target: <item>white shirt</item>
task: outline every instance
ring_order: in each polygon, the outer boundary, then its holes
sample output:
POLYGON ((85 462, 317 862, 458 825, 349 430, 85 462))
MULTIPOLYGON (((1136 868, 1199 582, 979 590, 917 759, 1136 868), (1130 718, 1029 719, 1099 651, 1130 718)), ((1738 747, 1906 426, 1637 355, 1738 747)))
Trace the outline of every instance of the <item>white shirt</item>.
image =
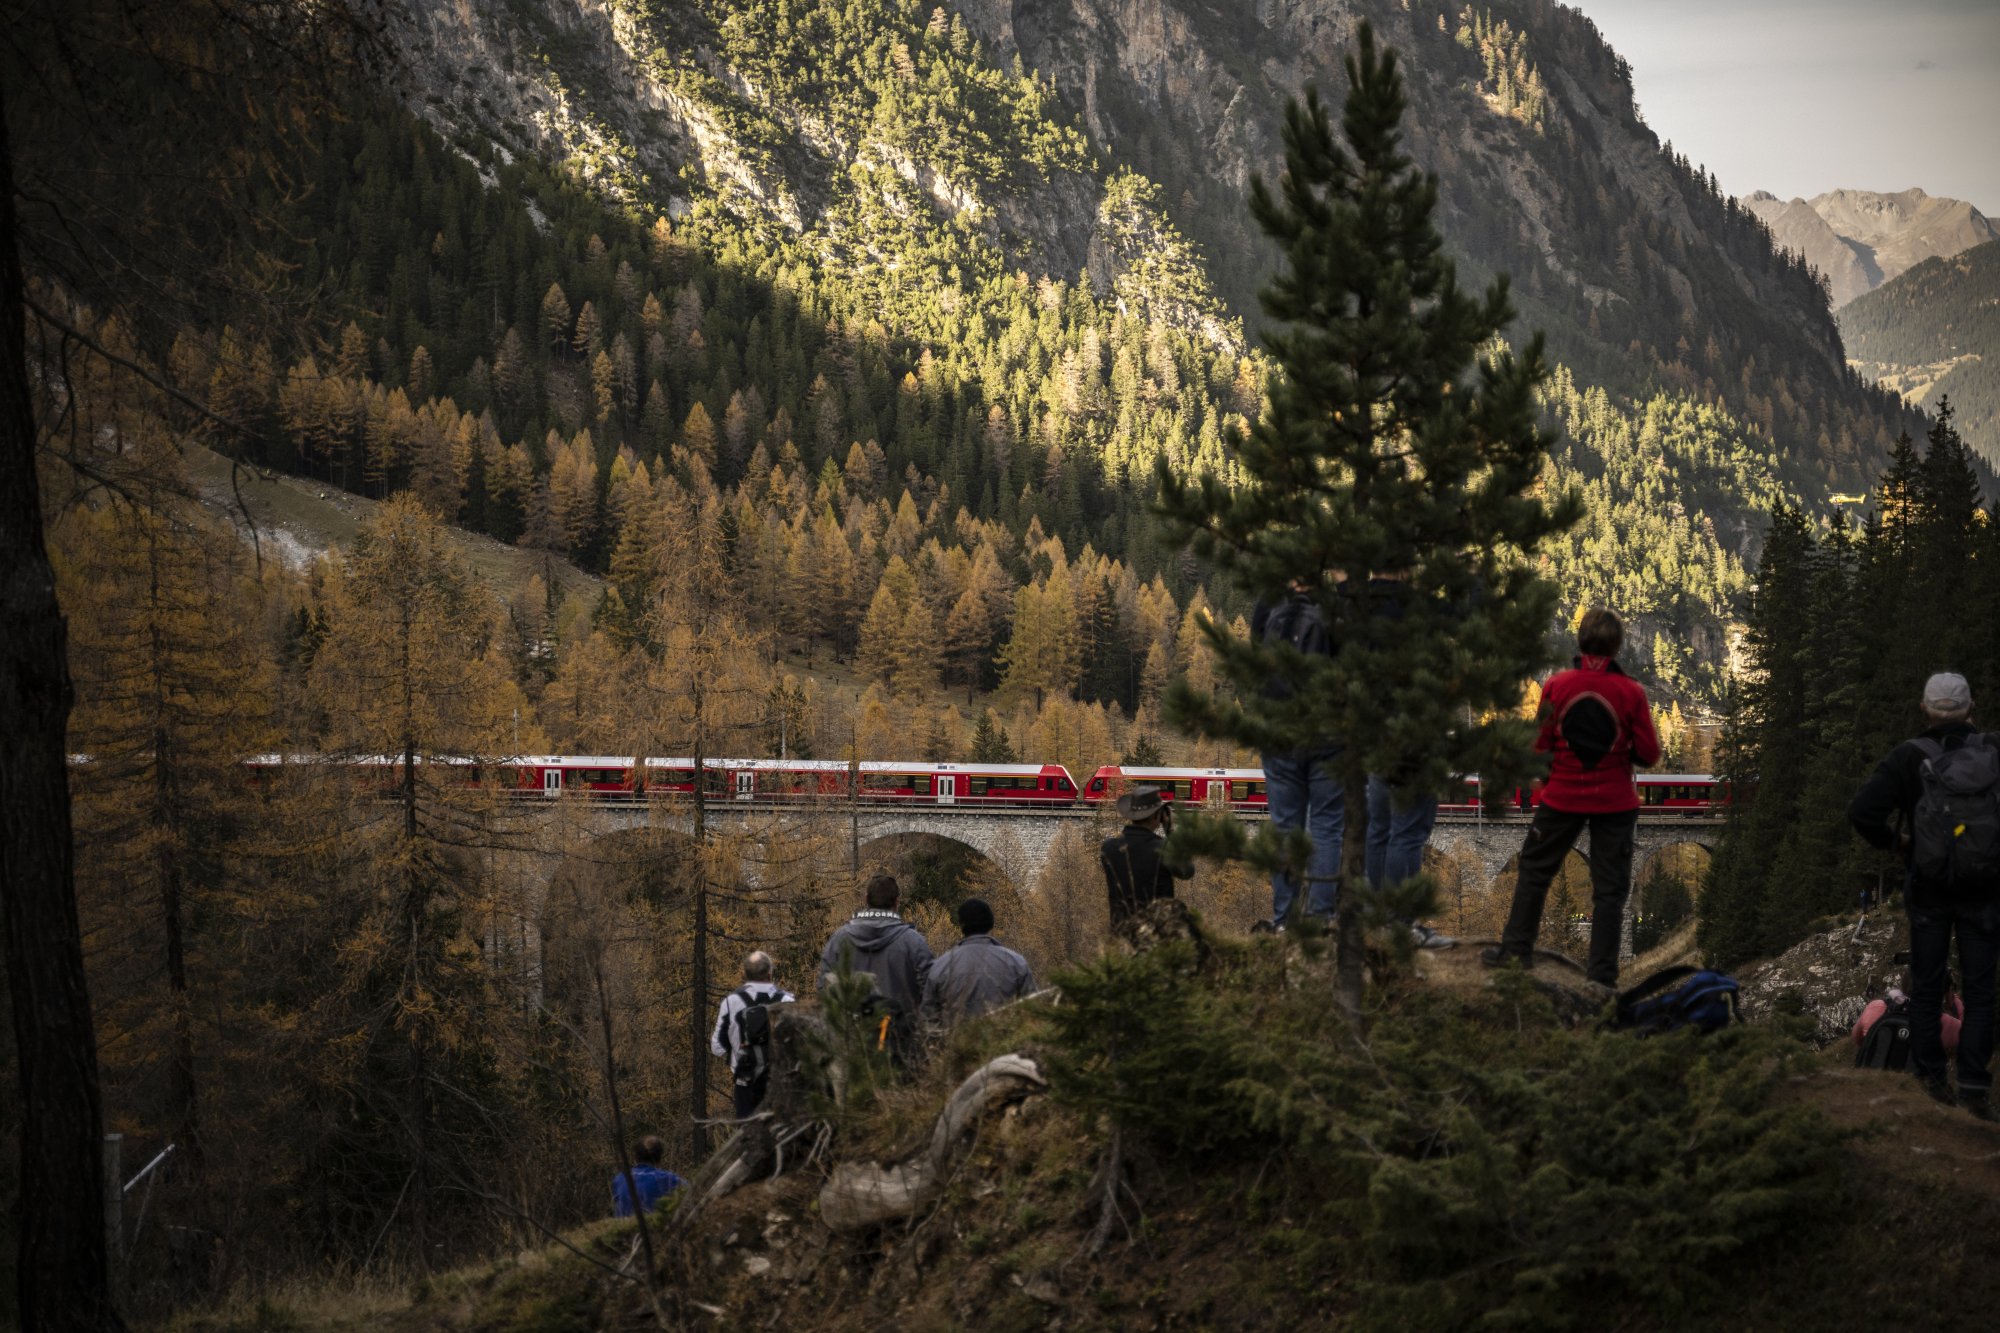
POLYGON ((778 1002, 791 1003, 795 997, 773 983, 761 981, 744 982, 738 990, 734 990, 721 1001, 711 1040, 711 1049, 714 1055, 725 1060, 732 1071, 736 1068, 738 1032, 735 1016, 748 1006, 743 992, 760 997, 775 995, 778 1002))

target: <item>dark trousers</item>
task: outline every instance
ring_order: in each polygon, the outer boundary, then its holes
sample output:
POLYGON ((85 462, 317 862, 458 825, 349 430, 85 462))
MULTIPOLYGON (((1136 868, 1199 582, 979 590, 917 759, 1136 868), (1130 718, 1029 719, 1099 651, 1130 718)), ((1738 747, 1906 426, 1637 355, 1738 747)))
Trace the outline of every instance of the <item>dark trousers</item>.
POLYGON ((756 1113, 767 1090, 768 1078, 762 1078, 749 1085, 738 1083, 734 1084, 734 1108, 736 1120, 746 1120, 756 1113))
POLYGON ((2000 945, 2000 931, 1996 931, 1996 909, 1991 905, 1945 904, 1908 907, 1911 930, 1910 969, 1911 1062, 1918 1077, 1940 1081, 1946 1077, 1946 1056, 1942 1041, 1941 1014, 1953 933, 1957 935, 1960 970, 1960 992, 1965 1009, 1957 1050, 1958 1086, 1964 1092, 1990 1091, 1992 1081, 1989 1064, 1993 1049, 1996 981, 1996 945, 2000 945))
POLYGON ((1629 894, 1637 810, 1608 814, 1581 814, 1558 811, 1545 805, 1538 807, 1518 859, 1518 874, 1511 912, 1500 943, 1503 953, 1525 958, 1532 954, 1542 918, 1548 887, 1585 828, 1589 829, 1593 917, 1587 972, 1590 979, 1606 985, 1616 985, 1625 904, 1629 894))

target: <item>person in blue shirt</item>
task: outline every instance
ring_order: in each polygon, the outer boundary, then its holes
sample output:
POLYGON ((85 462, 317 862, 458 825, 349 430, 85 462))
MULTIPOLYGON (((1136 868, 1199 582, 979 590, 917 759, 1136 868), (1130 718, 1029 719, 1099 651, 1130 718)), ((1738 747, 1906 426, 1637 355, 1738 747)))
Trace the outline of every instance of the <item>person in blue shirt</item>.
POLYGON ((665 1196, 683 1183, 680 1178, 660 1165, 664 1155, 664 1143, 659 1137, 648 1135, 638 1141, 634 1148, 630 1180, 622 1169, 615 1173, 612 1184, 613 1213, 617 1218, 634 1216, 633 1194, 635 1186, 640 1206, 646 1211, 651 1212, 665 1196))

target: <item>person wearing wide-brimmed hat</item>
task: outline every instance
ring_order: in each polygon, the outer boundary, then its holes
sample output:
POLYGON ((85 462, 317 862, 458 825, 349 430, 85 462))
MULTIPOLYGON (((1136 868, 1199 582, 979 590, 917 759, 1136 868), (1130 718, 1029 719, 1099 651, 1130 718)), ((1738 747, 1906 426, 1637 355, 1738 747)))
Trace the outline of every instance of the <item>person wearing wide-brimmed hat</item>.
POLYGON ((1173 814, 1159 787, 1137 786, 1118 796, 1115 807, 1127 823, 1121 831, 1101 844, 1100 861, 1105 875, 1113 925, 1134 914, 1149 901, 1174 897, 1174 881, 1193 877, 1193 866, 1170 863, 1164 858, 1163 849, 1173 814))

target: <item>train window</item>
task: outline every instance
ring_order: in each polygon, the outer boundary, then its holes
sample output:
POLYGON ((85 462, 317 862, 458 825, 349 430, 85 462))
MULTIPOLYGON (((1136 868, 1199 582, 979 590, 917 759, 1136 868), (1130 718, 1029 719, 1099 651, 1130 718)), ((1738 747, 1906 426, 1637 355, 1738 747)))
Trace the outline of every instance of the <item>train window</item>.
POLYGON ((862 784, 864 790, 895 790, 904 785, 905 774, 872 773, 863 773, 862 784))
POLYGON ((1250 785, 1247 781, 1232 781, 1228 784, 1229 792, 1229 799, 1233 801, 1241 801, 1248 798, 1250 785))
POLYGON ((1055 780, 1055 788, 1059 791, 1067 793, 1075 791, 1072 782, 1067 778, 1060 777, 1055 780))
POLYGON ((974 776, 968 779, 968 794, 974 796, 984 795, 988 788, 989 778, 974 776))
POLYGON ((1184 779, 1172 782, 1172 794, 1177 799, 1186 800, 1192 798, 1192 781, 1184 779))
POLYGON ((584 769, 569 771, 568 782, 596 786, 621 784, 624 780, 624 771, 620 769, 584 769))
POLYGON ((1252 796, 1262 796, 1266 795, 1266 785, 1264 781, 1259 780, 1251 782, 1251 792, 1252 796))
POLYGON ((1105 780, 1101 777, 1094 777, 1087 786, 1087 790, 1093 794, 1101 794, 1105 787, 1105 780))
POLYGON ((911 778, 915 794, 920 795, 930 795, 932 781, 930 775, 917 775, 911 778))

